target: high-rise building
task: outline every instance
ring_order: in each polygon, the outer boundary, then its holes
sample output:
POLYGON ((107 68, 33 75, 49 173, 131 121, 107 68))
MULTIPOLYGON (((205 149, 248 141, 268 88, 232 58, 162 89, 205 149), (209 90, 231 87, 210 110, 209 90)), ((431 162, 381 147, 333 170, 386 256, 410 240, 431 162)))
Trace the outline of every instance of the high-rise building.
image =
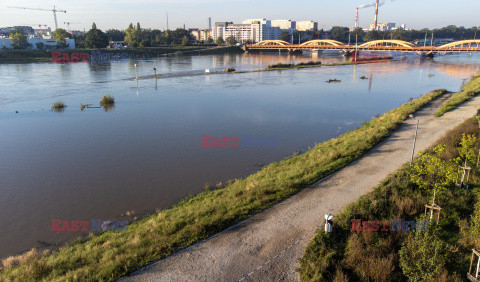
POLYGON ((318 29, 318 22, 310 21, 297 21, 296 24, 296 30, 299 31, 317 31, 318 29))
POLYGON ((296 28, 296 22, 291 20, 272 20, 271 23, 272 27, 278 27, 283 30, 292 30, 296 28))
POLYGON ((211 18, 210 16, 208 19, 208 29, 211 30, 212 29, 211 18))
POLYGON ((250 19, 242 22, 242 24, 234 24, 231 22, 216 22, 212 32, 214 39, 221 37, 225 40, 232 35, 236 40, 241 43, 252 42, 257 42, 265 40, 271 40, 280 39, 281 35, 281 31, 280 28, 271 26, 271 21, 264 19, 250 19))

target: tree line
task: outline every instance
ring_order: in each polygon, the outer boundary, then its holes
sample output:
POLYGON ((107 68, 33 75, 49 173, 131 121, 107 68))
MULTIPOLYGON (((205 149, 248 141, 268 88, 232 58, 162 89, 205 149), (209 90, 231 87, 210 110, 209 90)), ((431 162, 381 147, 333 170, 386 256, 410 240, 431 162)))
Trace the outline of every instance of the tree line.
POLYGON ((454 25, 450 25, 445 27, 431 30, 426 28, 418 30, 411 29, 413 30, 396 29, 392 31, 381 31, 373 30, 366 32, 361 28, 357 28, 352 31, 347 27, 336 26, 332 27, 331 32, 332 39, 346 43, 349 41, 349 34, 350 36, 350 42, 353 43, 358 39, 359 43, 375 40, 390 39, 407 41, 409 42, 420 39, 431 39, 433 33, 434 38, 450 38, 454 40, 462 40, 478 38, 480 37, 480 26, 476 27, 466 28, 462 26, 458 27, 454 25))

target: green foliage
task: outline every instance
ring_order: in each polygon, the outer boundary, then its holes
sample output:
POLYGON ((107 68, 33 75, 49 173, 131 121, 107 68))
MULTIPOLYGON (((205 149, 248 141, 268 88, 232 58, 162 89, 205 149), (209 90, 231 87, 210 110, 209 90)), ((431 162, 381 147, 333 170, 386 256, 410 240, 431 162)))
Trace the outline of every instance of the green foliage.
POLYGON ((66 38, 70 37, 70 36, 65 29, 59 28, 55 30, 52 37, 54 39, 60 44, 66 45, 66 38))
POLYGON ((213 38, 211 37, 210 37, 207 39, 207 43, 210 44, 214 43, 213 42, 213 38))
POLYGON ((478 154, 478 149, 476 148, 477 140, 476 136, 472 135, 466 135, 465 132, 462 136, 462 141, 461 139, 459 151, 460 151, 460 157, 462 158, 462 162, 464 159, 467 164, 476 162, 478 154))
POLYGON ((222 37, 217 37, 216 42, 215 43, 220 46, 221 45, 225 44, 225 42, 222 37))
POLYGON ((355 43, 356 40, 359 40, 356 42, 361 43, 363 42, 364 35, 365 37, 365 32, 362 28, 358 27, 356 29, 352 31, 351 36, 351 43, 355 43))
POLYGON ((422 189, 427 190, 433 188, 434 190, 434 195, 433 202, 435 202, 435 196, 437 191, 439 192, 445 190, 455 182, 457 175, 457 167, 455 163, 450 160, 444 160, 439 156, 445 152, 445 145, 438 145, 433 150, 434 154, 426 153, 421 155, 413 164, 413 172, 411 175, 411 181, 416 184, 422 189))
POLYGON ((109 41, 124 41, 126 35, 125 31, 114 29, 110 29, 105 32, 105 33, 107 36, 109 41))
POLYGON ((363 39, 365 43, 366 42, 370 41, 379 40, 385 38, 385 33, 381 31, 375 30, 370 30, 365 34, 363 39))
POLYGON ((10 37, 12 44, 13 49, 26 49, 28 48, 30 44, 28 43, 26 35, 17 30, 10 33, 10 37))
POLYGON ((348 40, 350 29, 347 27, 333 26, 331 30, 331 34, 333 39, 339 41, 343 42, 347 42, 348 40))
POLYGON ((446 261, 445 256, 445 252, 446 252, 444 243, 435 235, 436 231, 433 225, 430 225, 428 231, 417 231, 407 237, 402 247, 399 252, 399 264, 404 274, 412 281, 430 281, 440 274, 444 271, 446 261))
POLYGON ((230 36, 226 39, 226 43, 230 46, 232 46, 236 44, 237 42, 236 38, 234 36, 230 36))
POLYGON ((456 93, 437 111, 435 115, 439 117, 450 111, 454 110, 456 107, 464 102, 469 100, 475 96, 480 92, 480 74, 476 74, 478 75, 472 77, 470 81, 465 84, 460 92, 456 93))
POLYGON ((87 32, 85 40, 85 46, 88 48, 104 48, 109 45, 107 44, 109 43, 107 35, 102 31, 98 29, 97 28, 95 23, 93 23, 91 29, 87 32))
POLYGON ((291 42, 291 34, 289 32, 283 31, 281 33, 281 40, 288 42, 291 42))
POLYGON ((189 45, 190 43, 190 39, 189 37, 185 35, 182 40, 182 45, 185 46, 189 45))

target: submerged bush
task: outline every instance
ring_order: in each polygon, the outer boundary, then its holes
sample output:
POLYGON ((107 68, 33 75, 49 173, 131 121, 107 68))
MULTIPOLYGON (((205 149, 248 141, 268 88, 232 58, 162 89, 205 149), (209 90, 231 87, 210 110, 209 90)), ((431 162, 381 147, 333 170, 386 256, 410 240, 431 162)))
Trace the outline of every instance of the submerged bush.
POLYGON ((59 101, 55 102, 52 106, 52 110, 56 112, 60 112, 65 111, 63 110, 67 107, 66 106, 62 101, 59 101))
POLYGON ((115 98, 113 96, 109 95, 105 95, 100 102, 101 107, 102 106, 109 105, 113 105, 115 102, 115 98))

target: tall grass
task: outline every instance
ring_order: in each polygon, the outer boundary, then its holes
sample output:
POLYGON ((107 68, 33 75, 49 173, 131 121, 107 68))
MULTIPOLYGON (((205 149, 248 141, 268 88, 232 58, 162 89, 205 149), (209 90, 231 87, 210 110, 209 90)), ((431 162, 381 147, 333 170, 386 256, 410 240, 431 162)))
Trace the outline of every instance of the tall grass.
POLYGON ((52 110, 56 112, 63 112, 66 107, 66 106, 62 101, 59 101, 55 102, 52 106, 52 110))
POLYGON ((173 207, 147 217, 128 226, 128 231, 111 231, 98 235, 91 234, 84 240, 62 248, 55 252, 12 267, 5 267, 0 273, 0 279, 28 280, 33 278, 49 280, 113 280, 132 272, 146 265, 211 236, 238 222, 251 216, 294 194, 309 185, 347 165, 362 155, 385 138, 404 120, 411 114, 445 92, 445 90, 436 90, 420 98, 404 104, 396 108, 352 131, 335 138, 319 144, 305 153, 268 165, 258 172, 245 178, 228 181, 224 186, 189 197, 173 207))
MULTIPOLYGON (((410 180, 411 171, 409 164, 405 166, 390 176, 372 192, 351 204, 341 213, 335 216, 334 228, 332 233, 326 233, 320 230, 307 247, 303 256, 300 260, 300 266, 298 270, 302 281, 328 281, 335 280, 339 272, 349 277, 350 281, 407 281, 398 263, 398 251, 410 232, 352 232, 352 219, 388 221, 392 219, 413 220, 421 220, 424 213, 424 205, 431 200, 431 193, 417 188, 410 180)), ((462 232, 474 210, 474 202, 480 190, 480 176, 477 169, 471 176, 470 189, 450 187, 445 193, 439 194, 437 201, 443 208, 439 224, 440 230, 437 234, 442 241, 451 248, 452 252, 447 253, 447 263, 442 276, 447 278, 437 281, 454 281, 459 273, 463 274, 468 271, 469 261, 472 245, 467 232, 462 232)), ((471 118, 444 136, 438 143, 445 145, 446 150, 440 157, 445 160, 453 159, 459 155, 458 148, 463 133, 479 135, 479 128, 476 120, 471 118)), ((425 152, 431 152, 431 148, 425 152)))
POLYGON ((436 116, 439 117, 450 111, 451 111, 464 102, 469 100, 475 96, 480 92, 480 73, 472 77, 470 81, 469 81, 463 86, 461 91, 456 93, 437 111, 436 116))

